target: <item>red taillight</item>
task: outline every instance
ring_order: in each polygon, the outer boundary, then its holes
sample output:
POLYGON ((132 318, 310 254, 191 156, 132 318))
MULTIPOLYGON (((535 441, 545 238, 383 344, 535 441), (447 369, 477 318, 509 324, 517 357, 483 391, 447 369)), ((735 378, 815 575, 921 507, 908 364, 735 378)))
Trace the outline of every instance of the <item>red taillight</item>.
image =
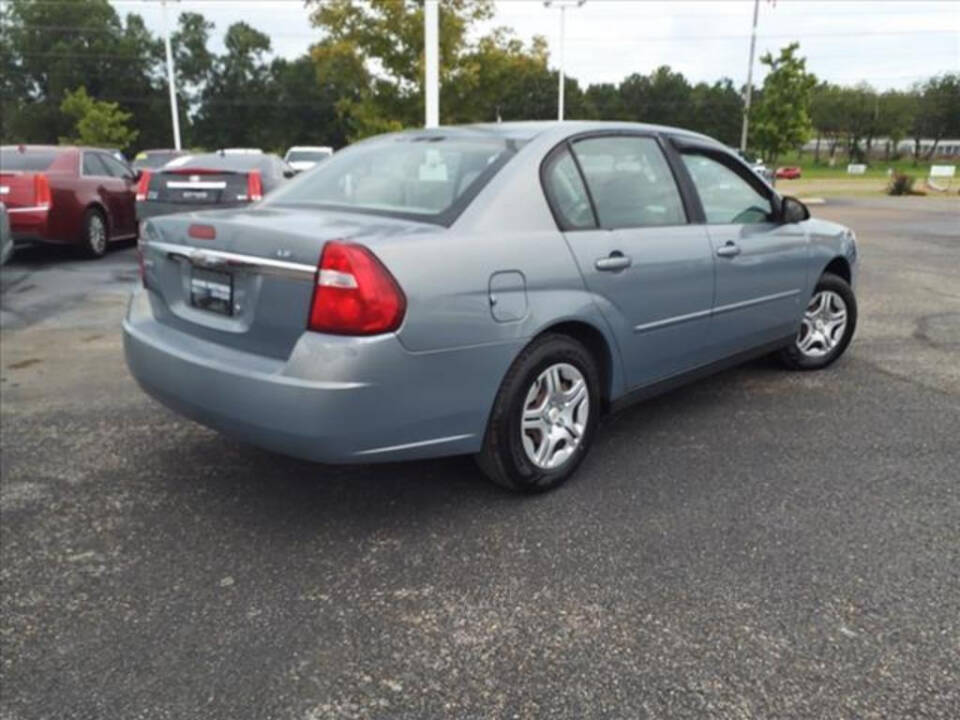
POLYGON ((249 202, 255 202, 261 200, 263 196, 262 187, 261 175, 259 171, 254 170, 249 172, 248 177, 248 183, 247 194, 249 202))
POLYGON ((215 239, 216 235, 215 227, 211 225, 201 224, 191 224, 188 229, 188 234, 190 237, 198 239, 211 240, 215 239))
POLYGON ((151 172, 147 170, 143 170, 139 179, 136 191, 136 201, 145 201, 146 199, 151 177, 151 172))
POLYGON ((403 319, 406 307, 406 299, 395 279, 370 250, 360 245, 329 242, 325 247, 320 261, 308 325, 308 329, 319 332, 350 335, 369 335, 389 332, 398 328, 403 319))
POLYGON ((52 197, 48 177, 41 173, 34 176, 35 205, 44 208, 50 208, 52 201, 52 197))

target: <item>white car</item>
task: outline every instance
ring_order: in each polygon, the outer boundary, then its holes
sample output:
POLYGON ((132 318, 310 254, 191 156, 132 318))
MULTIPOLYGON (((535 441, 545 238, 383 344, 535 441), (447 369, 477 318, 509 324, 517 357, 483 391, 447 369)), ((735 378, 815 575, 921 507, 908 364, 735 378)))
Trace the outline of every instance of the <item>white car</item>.
POLYGON ((283 159, 296 170, 300 172, 310 169, 319 163, 329 158, 333 153, 333 148, 326 146, 294 146, 289 149, 283 159))

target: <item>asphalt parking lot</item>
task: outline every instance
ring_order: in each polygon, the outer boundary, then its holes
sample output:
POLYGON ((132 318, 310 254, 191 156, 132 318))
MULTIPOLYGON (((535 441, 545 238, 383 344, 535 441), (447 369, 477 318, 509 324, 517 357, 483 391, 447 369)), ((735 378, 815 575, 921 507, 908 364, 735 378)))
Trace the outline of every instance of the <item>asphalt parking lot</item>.
POLYGON ((140 392, 125 370, 118 327, 137 261, 129 246, 96 263, 42 249, 20 254, 2 271, 0 554, 0 719, 69 718, 420 718, 424 717, 675 718, 957 718, 960 705, 960 205, 953 200, 862 198, 830 201, 813 214, 848 223, 858 232, 862 259, 859 332, 846 357, 825 373, 793 375, 764 360, 697 383, 609 418, 577 478, 557 492, 534 499, 511 496, 484 482, 468 457, 396 465, 330 468, 286 459, 229 440, 168 412, 140 392))

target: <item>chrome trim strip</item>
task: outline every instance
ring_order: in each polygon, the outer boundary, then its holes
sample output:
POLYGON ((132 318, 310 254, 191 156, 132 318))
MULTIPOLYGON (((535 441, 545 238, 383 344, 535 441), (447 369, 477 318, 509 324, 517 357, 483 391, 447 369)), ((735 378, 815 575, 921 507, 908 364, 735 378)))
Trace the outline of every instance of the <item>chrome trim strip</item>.
POLYGON ((801 289, 796 289, 759 297, 722 306, 713 309, 713 314, 716 315, 776 300, 792 297, 800 294, 801 289))
POLYGON ((685 322, 710 316, 712 311, 708 309, 679 316, 664 319, 640 325, 634 327, 634 332, 644 332, 675 324, 679 324, 685 322))
POLYGON ((9 213, 38 212, 48 212, 51 206, 45 206, 13 207, 7 206, 6 210, 9 213))
POLYGON ((370 455, 416 448, 440 444, 453 442, 473 437, 473 433, 464 434, 451 436, 392 446, 369 449, 355 452, 354 455, 370 455))
POLYGON ((634 327, 634 332, 645 332, 710 316, 718 315, 771 301, 792 297, 801 294, 800 288, 788 291, 782 292, 729 304, 708 310, 704 310, 638 325, 634 327))
POLYGON ((300 281, 314 282, 317 275, 317 268, 309 265, 223 251, 163 242, 148 241, 145 246, 169 257, 177 260, 181 259, 197 266, 215 269, 237 270, 265 275, 278 276, 300 281))
POLYGON ((217 181, 198 181, 194 182, 186 181, 167 181, 166 187, 174 189, 226 189, 226 181, 215 182, 217 181))

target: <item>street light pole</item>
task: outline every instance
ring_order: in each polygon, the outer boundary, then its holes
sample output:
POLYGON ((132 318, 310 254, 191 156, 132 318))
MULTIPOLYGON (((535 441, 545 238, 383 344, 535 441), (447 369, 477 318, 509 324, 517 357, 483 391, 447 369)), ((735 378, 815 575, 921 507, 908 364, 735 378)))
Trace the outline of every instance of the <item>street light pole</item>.
POLYGON ((424 9, 425 77, 425 127, 430 128, 439 126, 439 72, 438 25, 438 0, 425 0, 424 9))
POLYGON ((565 78, 565 12, 568 7, 581 7, 587 0, 545 0, 543 5, 547 8, 555 7, 560 9, 559 65, 558 110, 558 121, 564 121, 565 78))
POLYGON ((749 58, 747 81, 745 95, 745 99, 740 146, 741 152, 746 152, 748 133, 749 120, 752 92, 752 78, 754 62, 757 23, 758 19, 759 0, 755 0, 754 6, 749 58))
POLYGON ((161 0, 164 31, 164 37, 168 86, 172 118, 172 123, 174 138, 174 145, 176 150, 181 150, 181 141, 177 98, 175 86, 175 77, 173 57, 171 47, 166 0, 161 0))

